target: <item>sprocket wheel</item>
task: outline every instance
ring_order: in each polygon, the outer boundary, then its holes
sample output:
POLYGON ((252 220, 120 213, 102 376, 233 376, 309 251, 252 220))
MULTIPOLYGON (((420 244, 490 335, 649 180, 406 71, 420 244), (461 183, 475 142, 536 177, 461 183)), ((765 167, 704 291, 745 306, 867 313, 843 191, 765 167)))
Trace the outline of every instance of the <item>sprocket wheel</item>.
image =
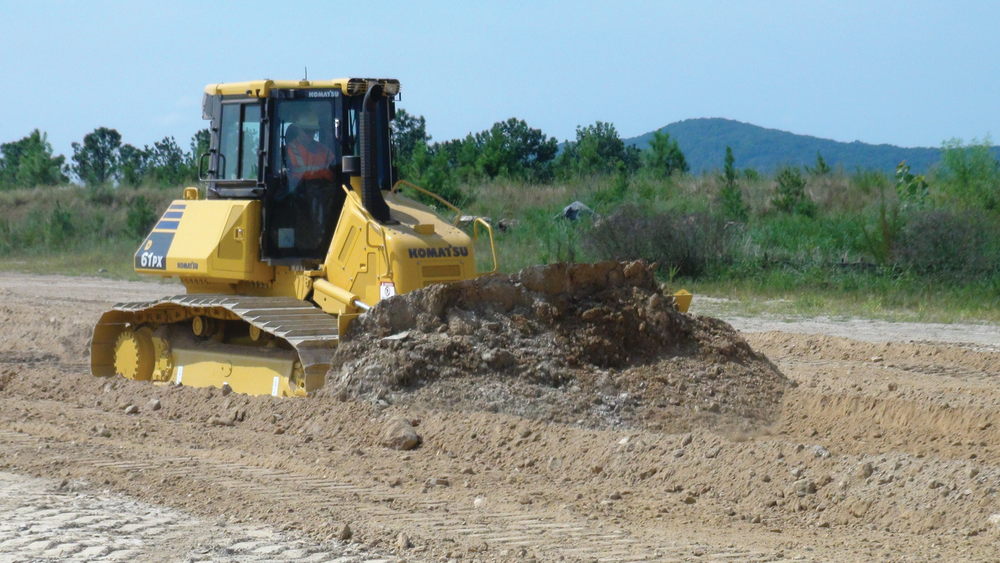
POLYGON ((115 345, 115 356, 114 363, 116 372, 126 378, 130 379, 147 381, 151 379, 155 362, 154 347, 152 339, 152 332, 147 328, 142 328, 138 330, 126 329, 119 336, 115 345))

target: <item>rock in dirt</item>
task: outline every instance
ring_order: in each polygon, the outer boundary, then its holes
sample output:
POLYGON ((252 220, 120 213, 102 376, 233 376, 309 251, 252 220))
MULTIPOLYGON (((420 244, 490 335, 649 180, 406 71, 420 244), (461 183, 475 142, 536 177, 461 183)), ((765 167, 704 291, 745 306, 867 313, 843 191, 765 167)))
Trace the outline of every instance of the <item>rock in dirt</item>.
POLYGON ((138 414, 139 410, 138 406, 134 405, 129 405, 125 407, 124 412, 125 414, 130 415, 138 414))
POLYGON ((872 475, 874 470, 872 464, 868 462, 859 465, 857 471, 857 475, 861 478, 866 479, 872 475))
POLYGON ((147 408, 151 411, 159 411, 162 407, 161 402, 157 399, 151 399, 147 404, 147 408))
POLYGON ((397 450, 410 450, 418 446, 422 440, 421 436, 417 433, 409 421, 400 417, 389 420, 384 426, 380 441, 381 445, 385 447, 397 450))
POLYGON ((336 536, 338 540, 343 541, 347 541, 351 539, 353 535, 353 533, 348 523, 345 523, 339 531, 336 536))
POLYGON ((397 538, 397 548, 401 550, 408 549, 411 545, 409 537, 404 533, 400 532, 397 538))
POLYGON ((233 419, 229 417, 217 416, 213 416, 208 421, 209 425, 214 426, 221 426, 230 427, 236 425, 233 419))
POLYGON ((812 480, 806 479, 801 479, 793 483, 792 488, 796 495, 802 497, 816 493, 816 485, 812 480))

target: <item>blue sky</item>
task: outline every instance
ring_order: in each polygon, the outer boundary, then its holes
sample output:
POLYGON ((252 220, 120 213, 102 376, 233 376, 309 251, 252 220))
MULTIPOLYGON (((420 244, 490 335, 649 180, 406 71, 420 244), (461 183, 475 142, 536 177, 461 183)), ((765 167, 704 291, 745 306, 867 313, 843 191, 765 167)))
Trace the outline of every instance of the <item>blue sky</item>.
POLYGON ((300 78, 306 66, 312 79, 352 76, 396 77, 402 81, 402 108, 425 117, 434 140, 446 140, 488 128, 496 121, 517 117, 561 140, 574 137, 575 127, 600 120, 613 123, 623 137, 632 137, 685 118, 723 117, 834 140, 935 147, 948 138, 1000 137, 1000 2, 623 2, 537 1, 525 2, 174 2, 5 2, 0 20, 0 68, 8 84, 0 94, 6 114, 0 121, 0 143, 19 139, 36 127, 47 132, 57 153, 71 154, 70 144, 100 125, 119 129, 126 142, 142 146, 172 134, 185 149, 193 132, 205 126, 200 117, 201 92, 207 83, 265 78, 300 78))

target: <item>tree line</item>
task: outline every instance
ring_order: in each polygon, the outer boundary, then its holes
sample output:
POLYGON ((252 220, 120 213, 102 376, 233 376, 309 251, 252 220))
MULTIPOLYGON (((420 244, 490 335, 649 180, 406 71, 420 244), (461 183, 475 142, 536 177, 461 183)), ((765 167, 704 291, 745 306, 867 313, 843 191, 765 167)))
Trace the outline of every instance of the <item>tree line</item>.
POLYGON ((676 172, 686 172, 690 169, 677 142, 666 133, 656 131, 648 149, 641 151, 634 146, 626 146, 613 124, 599 121, 592 125, 576 127, 576 139, 560 145, 557 139, 529 126, 524 120, 513 118, 496 123, 489 129, 458 139, 433 143, 426 130, 426 119, 399 109, 392 124, 396 152, 395 161, 401 177, 432 191, 456 204, 465 198, 460 185, 502 178, 519 181, 544 184, 564 180, 581 175, 611 174, 624 177, 641 170, 647 170, 653 175, 667 177, 676 172))
POLYGON ((184 151, 172 136, 141 148, 122 142, 122 136, 116 129, 100 127, 83 137, 82 142, 72 142, 73 153, 69 163, 64 155, 54 155, 46 134, 36 129, 20 140, 0 145, 0 190, 67 184, 71 178, 91 188, 113 185, 136 187, 142 185, 172 187, 198 180, 198 157, 209 149, 209 129, 199 130, 190 140, 190 151, 184 151))

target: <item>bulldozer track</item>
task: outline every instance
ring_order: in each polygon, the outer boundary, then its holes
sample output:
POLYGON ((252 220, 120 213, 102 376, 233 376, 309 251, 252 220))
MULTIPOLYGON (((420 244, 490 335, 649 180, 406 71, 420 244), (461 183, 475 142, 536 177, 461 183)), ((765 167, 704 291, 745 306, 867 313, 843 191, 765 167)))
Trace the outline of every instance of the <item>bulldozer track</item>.
POLYGON ((255 297, 209 294, 195 294, 165 297, 154 301, 118 303, 112 310, 133 314, 142 319, 143 315, 156 318, 158 313, 182 307, 194 314, 225 311, 271 335, 284 340, 296 350, 307 374, 326 374, 330 352, 339 342, 338 319, 310 303, 289 297, 255 297))

